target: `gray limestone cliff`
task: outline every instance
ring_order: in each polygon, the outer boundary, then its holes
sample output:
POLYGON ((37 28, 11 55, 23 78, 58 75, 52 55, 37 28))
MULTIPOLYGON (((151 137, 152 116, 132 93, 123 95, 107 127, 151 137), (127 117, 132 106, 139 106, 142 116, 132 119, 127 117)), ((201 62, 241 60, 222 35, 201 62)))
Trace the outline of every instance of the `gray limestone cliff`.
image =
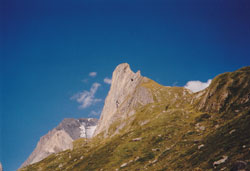
POLYGON ((104 106, 102 111, 100 120, 95 131, 94 136, 102 132, 104 133, 104 136, 107 136, 108 130, 111 124, 117 120, 122 120, 134 114, 136 108, 140 105, 145 105, 153 102, 153 97, 150 91, 146 88, 140 85, 143 83, 148 81, 149 79, 145 77, 141 76, 140 71, 135 72, 131 71, 129 64, 124 63, 117 66, 113 73, 111 87, 107 97, 106 97, 104 106))
POLYGON ((79 138, 90 138, 92 137, 97 124, 98 120, 93 118, 74 119, 70 118, 66 118, 55 128, 42 137, 40 139, 35 149, 28 158, 22 165, 21 168, 27 165, 35 163, 40 161, 45 158, 51 154, 73 148, 73 141, 79 138))

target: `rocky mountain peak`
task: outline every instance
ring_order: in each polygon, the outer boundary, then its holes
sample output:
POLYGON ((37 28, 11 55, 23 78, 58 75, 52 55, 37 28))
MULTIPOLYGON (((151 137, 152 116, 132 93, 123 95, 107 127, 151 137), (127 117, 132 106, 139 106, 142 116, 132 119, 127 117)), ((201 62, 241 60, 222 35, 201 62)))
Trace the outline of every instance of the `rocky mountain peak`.
POLYGON ((59 130, 65 130, 71 137, 74 140, 80 137, 87 138, 91 138, 93 134, 93 131, 96 127, 96 125, 98 121, 98 119, 92 118, 84 118, 76 119, 70 118, 66 118, 54 129, 59 130), (81 132, 85 132, 84 135, 82 135, 83 133, 81 132), (85 129, 87 130, 82 130, 85 129))
POLYGON ((98 121, 98 119, 92 118, 83 118, 77 119, 69 118, 65 118, 57 127, 47 133, 47 134, 40 138, 40 140, 37 144, 37 145, 35 149, 26 161, 23 163, 21 167, 38 162, 45 158, 51 154, 60 152, 68 149, 72 149, 73 147, 73 141, 79 138, 90 138, 92 137, 98 121))
POLYGON ((114 71, 112 77, 112 82, 110 90, 106 99, 99 123, 95 132, 94 135, 96 135, 103 131, 106 134, 111 123, 118 119, 123 119, 128 116, 133 114, 135 105, 139 104, 139 101, 146 104, 152 101, 152 95, 144 88, 138 85, 147 80, 147 78, 141 76, 140 71, 138 71, 135 73, 131 70, 129 64, 125 63, 121 63, 123 64, 118 65, 114 71))
MULTIPOLYGON (((135 73, 131 70, 129 64, 125 63, 118 65, 114 71, 112 76, 112 80, 111 89, 113 88, 114 89, 119 90, 119 88, 117 87, 126 88, 132 88, 140 81, 142 77, 140 73, 140 71, 138 71, 135 73)), ((116 92, 120 94, 124 93, 125 90, 121 89, 120 90, 123 90, 123 92, 118 92, 120 91, 116 92)))

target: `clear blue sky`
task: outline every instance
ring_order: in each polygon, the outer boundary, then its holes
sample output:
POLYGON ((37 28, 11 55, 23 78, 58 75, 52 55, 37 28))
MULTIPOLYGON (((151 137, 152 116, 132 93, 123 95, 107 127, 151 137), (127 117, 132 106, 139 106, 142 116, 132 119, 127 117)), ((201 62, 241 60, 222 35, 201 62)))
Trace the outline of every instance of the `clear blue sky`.
POLYGON ((98 116, 91 114, 92 111, 99 112, 102 108, 104 100, 110 86, 102 81, 106 77, 111 77, 112 72, 119 63, 128 62, 134 71, 141 70, 142 74, 165 85, 184 86, 188 80, 199 80, 204 82, 220 73, 231 71, 250 64, 250 4, 248 0, 189 0, 165 0, 161 1, 153 0, 113 0, 39 0, 1 0, 0 9, 1 14, 0 31, 0 65, 1 71, 0 80, 1 86, 0 96, 1 114, 0 123, 1 139, 0 158, 6 171, 16 170, 27 158, 35 147, 40 137, 56 126, 63 118, 70 117, 77 118, 98 116), (103 100, 81 110, 77 101, 70 98, 78 92, 89 91, 94 82, 100 84, 94 98, 103 100), (89 72, 97 72, 96 77, 90 77, 89 72))

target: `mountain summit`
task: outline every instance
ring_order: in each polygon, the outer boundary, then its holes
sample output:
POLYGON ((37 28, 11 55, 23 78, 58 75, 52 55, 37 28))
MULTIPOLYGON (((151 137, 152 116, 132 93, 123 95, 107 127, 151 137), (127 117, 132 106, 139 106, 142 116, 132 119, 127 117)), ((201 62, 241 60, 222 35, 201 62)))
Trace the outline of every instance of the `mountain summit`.
MULTIPOLYGON (((112 78, 112 82, 110 90, 106 98, 104 107, 102 112, 101 117, 95 132, 94 135, 96 135, 103 132, 105 137, 107 136, 109 127, 113 123, 118 120, 123 120, 130 116, 132 116, 135 112, 135 108, 140 105, 145 105, 153 102, 153 97, 151 93, 145 87, 141 86, 143 83, 149 81, 149 79, 141 76, 140 71, 135 72, 131 71, 129 64, 124 63, 117 66, 113 73, 112 78)), ((121 130, 124 125, 120 125, 119 129, 121 130)))
POLYGON ((40 161, 45 158, 51 154, 57 153, 68 149, 73 149, 73 141, 79 138, 90 138, 92 137, 97 124, 98 120, 93 118, 82 118, 80 119, 66 118, 55 128, 42 137, 41 138, 37 145, 35 149, 26 161, 22 164, 21 168, 26 166, 27 165, 35 163, 40 161))
POLYGON ((82 137, 73 142, 73 149, 64 151, 57 154, 52 154, 43 160, 34 164, 29 165, 21 169, 21 171, 38 170, 44 170, 48 171, 63 170, 67 171, 76 170, 97 170, 101 171, 126 170, 138 171, 145 170, 155 171, 164 170, 250 170, 250 136, 249 132, 250 128, 250 67, 245 67, 233 72, 221 74, 214 78, 209 86, 200 92, 194 93, 183 87, 169 87, 163 86, 148 78, 141 76, 139 71, 135 73, 131 70, 128 64, 124 63, 117 66, 113 73, 112 80, 112 84, 104 105, 102 113, 93 137, 87 142, 82 137))

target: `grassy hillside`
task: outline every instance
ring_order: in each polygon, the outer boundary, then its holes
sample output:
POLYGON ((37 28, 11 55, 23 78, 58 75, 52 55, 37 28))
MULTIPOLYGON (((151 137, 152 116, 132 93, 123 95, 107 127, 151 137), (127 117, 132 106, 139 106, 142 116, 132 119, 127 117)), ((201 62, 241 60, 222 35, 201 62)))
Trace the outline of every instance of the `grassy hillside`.
POLYGON ((215 78, 209 88, 199 93, 193 93, 181 87, 165 87, 158 84, 151 80, 141 85, 149 89, 154 94, 154 103, 138 107, 135 114, 125 120, 118 121, 112 124, 109 131, 109 138, 103 139, 101 134, 91 140, 79 139, 74 142, 74 149, 51 155, 45 159, 37 163, 20 170, 23 171, 43 170, 50 171, 62 170, 79 171, 105 170, 109 171, 116 170, 132 171, 141 170, 210 170, 236 170, 241 167, 246 167, 250 168, 250 136, 249 132, 250 128, 250 67, 245 67, 235 72, 222 74, 215 78), (113 134, 121 124, 126 124, 117 134, 113 134))

